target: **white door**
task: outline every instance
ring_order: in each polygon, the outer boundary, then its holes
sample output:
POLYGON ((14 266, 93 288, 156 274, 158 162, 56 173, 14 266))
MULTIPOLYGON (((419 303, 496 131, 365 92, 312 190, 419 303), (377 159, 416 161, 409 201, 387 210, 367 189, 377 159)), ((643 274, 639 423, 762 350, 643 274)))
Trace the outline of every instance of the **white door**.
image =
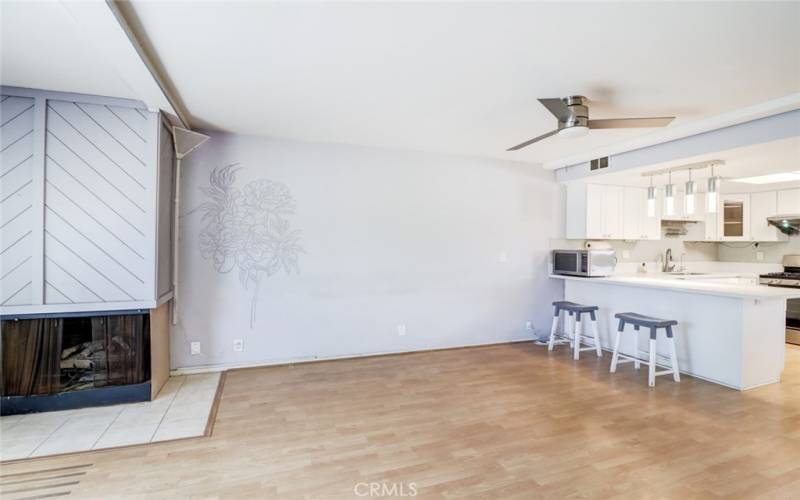
POLYGON ((800 189, 792 189, 788 190, 782 190, 777 192, 777 213, 773 215, 793 215, 800 214, 800 189))
POLYGON ((751 232, 750 241, 782 241, 787 238, 775 228, 767 223, 767 218, 777 214, 777 192, 773 191, 753 193, 750 196, 751 232))
POLYGON ((602 239, 606 238, 605 234, 604 213, 605 185, 587 184, 586 187, 586 239, 602 239))
POLYGON ((643 213, 646 218, 646 190, 640 188, 630 187, 624 187, 623 227, 623 238, 630 240, 636 240, 643 239, 644 235, 643 225, 644 221, 643 213))
POLYGON ((605 215, 604 219, 605 223, 605 238, 612 239, 623 239, 624 190, 622 186, 606 186, 604 201, 604 209, 605 215))
POLYGON ((656 189, 655 212, 654 217, 648 217, 647 208, 646 189, 645 191, 644 198, 644 207, 642 211, 642 225, 643 239, 652 240, 659 240, 661 237, 661 224, 662 210, 661 193, 656 189))

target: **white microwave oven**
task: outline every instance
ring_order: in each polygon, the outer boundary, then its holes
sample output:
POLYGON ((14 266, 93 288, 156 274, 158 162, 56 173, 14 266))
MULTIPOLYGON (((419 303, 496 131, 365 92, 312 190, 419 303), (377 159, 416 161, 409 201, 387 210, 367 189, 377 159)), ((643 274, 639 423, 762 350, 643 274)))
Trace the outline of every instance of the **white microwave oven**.
POLYGON ((553 272, 555 274, 588 277, 597 277, 608 276, 613 274, 617 261, 614 250, 587 249, 589 250, 553 250, 552 254, 553 272))

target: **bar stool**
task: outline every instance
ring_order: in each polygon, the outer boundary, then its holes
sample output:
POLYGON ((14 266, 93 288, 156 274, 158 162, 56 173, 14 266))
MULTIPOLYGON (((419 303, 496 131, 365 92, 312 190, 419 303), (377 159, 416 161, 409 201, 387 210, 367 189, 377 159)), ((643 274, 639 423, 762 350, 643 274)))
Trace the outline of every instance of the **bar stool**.
POLYGON ((674 320, 667 320, 646 316, 636 313, 627 312, 615 314, 615 318, 619 318, 619 326, 616 334, 610 372, 615 374, 618 363, 633 362, 638 370, 641 362, 647 364, 649 368, 648 379, 649 386, 655 386, 655 377, 661 375, 672 374, 675 382, 680 382, 679 370, 673 332, 672 327, 679 323, 674 320), (626 324, 634 325, 634 331, 639 331, 641 327, 649 328, 650 332, 649 351, 649 361, 643 361, 637 357, 633 357, 619 353, 620 338, 626 324), (656 371, 657 333, 659 328, 664 328, 670 345, 671 355, 671 366, 670 370, 656 371), (623 358, 622 362, 617 360, 623 358))
POLYGON ((558 301, 551 303, 555 308, 548 347, 549 352, 554 349, 555 341, 557 334, 557 330, 562 311, 569 314, 565 318, 565 323, 571 320, 572 324, 573 339, 569 342, 573 350, 573 359, 578 360, 581 351, 591 350, 595 350, 598 357, 602 357, 602 350, 601 350, 596 318, 596 312, 599 306, 589 306, 567 301, 558 301), (588 346, 590 344, 581 341, 584 334, 584 329, 581 315, 589 313, 593 332, 594 346, 590 347, 581 348, 579 344, 583 343, 588 346))

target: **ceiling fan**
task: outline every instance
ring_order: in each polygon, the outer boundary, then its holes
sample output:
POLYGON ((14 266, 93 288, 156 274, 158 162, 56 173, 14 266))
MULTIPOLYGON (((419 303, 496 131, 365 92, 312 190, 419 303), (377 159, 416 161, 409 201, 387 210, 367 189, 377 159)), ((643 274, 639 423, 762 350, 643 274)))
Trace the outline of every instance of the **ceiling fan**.
POLYGON ((583 96, 569 96, 562 98, 552 98, 538 99, 558 120, 558 128, 508 149, 507 151, 515 151, 556 134, 566 137, 579 137, 587 134, 590 129, 634 128, 653 127, 662 127, 667 125, 676 117, 623 118, 590 120, 587 98, 583 96))

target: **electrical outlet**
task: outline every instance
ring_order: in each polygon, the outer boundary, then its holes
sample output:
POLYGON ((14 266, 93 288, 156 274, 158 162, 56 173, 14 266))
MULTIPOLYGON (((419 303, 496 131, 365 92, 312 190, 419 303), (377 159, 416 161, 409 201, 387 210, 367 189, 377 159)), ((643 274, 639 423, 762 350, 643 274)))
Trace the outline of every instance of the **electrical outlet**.
POLYGON ((404 324, 398 324, 397 326, 397 330, 398 336, 405 336, 406 334, 406 325, 404 324))
POLYGON ((759 261, 763 261, 764 259, 764 252, 762 251, 757 251, 756 254, 756 260, 759 261))
POLYGON ((236 352, 243 352, 244 348, 242 339, 235 339, 233 342, 233 350, 236 352))
POLYGON ((508 255, 506 251, 502 251, 498 256, 498 262, 501 263, 506 263, 508 260, 508 255))
POLYGON ((529 331, 533 330, 533 326, 531 321, 526 321, 525 328, 525 330, 529 331))
POLYGON ((628 250, 624 250, 623 249, 622 254, 623 259, 629 259, 630 257, 630 251, 628 250))
POLYGON ((199 342, 191 342, 191 355, 197 355, 201 354, 201 343, 199 342))

